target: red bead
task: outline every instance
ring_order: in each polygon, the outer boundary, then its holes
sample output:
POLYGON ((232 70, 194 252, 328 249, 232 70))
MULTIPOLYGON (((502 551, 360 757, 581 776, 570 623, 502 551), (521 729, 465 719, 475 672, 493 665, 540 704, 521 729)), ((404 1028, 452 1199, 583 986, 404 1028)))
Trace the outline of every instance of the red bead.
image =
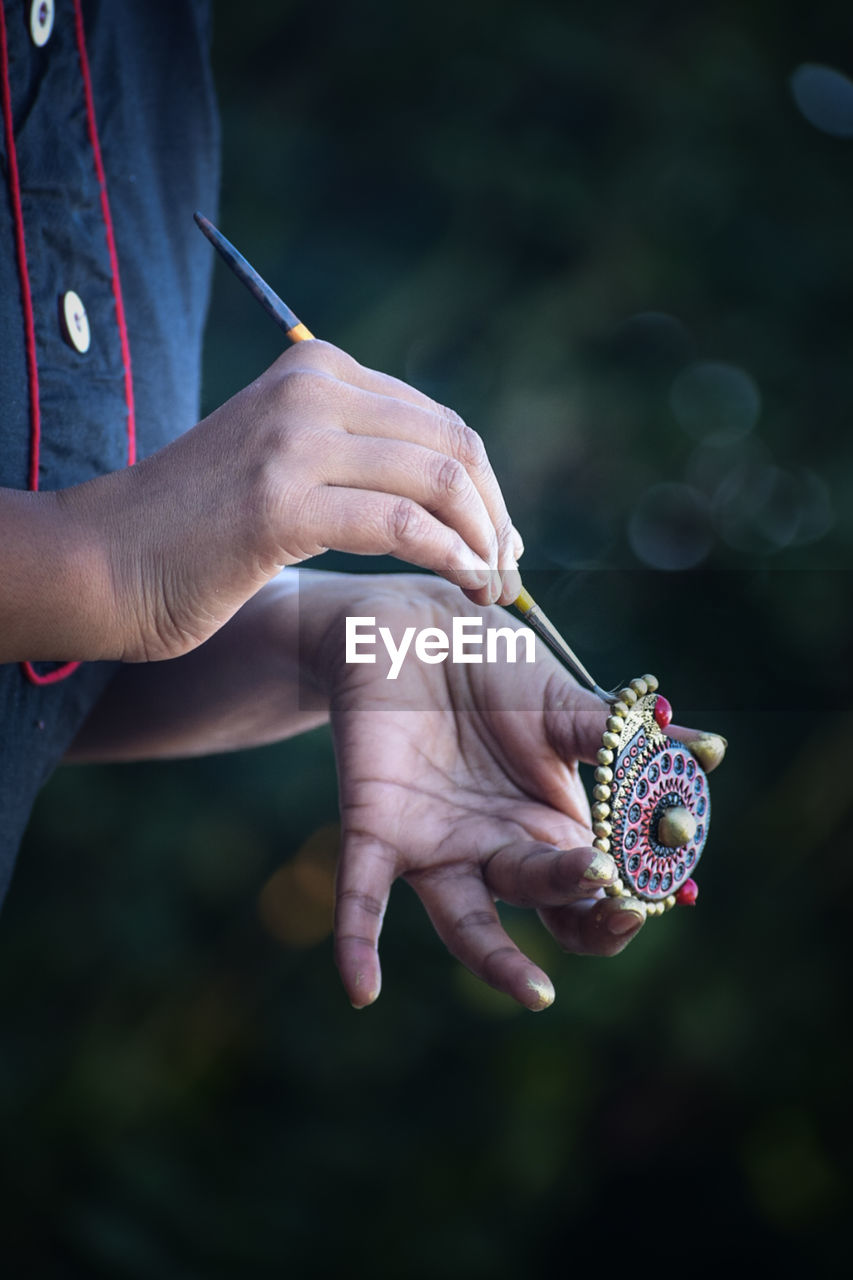
POLYGON ((670 703, 665 697, 658 695, 656 699, 654 711, 654 717, 658 725, 662 730, 666 729, 672 719, 672 709, 670 703))
POLYGON ((676 901, 679 905, 694 906, 698 896, 698 887, 696 883, 692 878, 688 878, 678 890, 675 895, 676 901))

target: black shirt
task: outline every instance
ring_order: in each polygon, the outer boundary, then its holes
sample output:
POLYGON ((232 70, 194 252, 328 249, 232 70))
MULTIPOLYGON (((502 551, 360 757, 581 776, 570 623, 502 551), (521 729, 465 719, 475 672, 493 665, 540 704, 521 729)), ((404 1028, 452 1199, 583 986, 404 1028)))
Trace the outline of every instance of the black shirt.
MULTIPOLYGON (((214 210, 218 180, 218 129, 209 64, 209 5, 197 0, 1 0, 7 57, 0 59, 0 83, 4 90, 4 129, 0 130, 0 486, 27 489, 33 482, 33 364, 37 368, 39 408, 38 489, 57 489, 127 465, 130 457, 150 454, 193 424, 198 418, 201 342, 212 254, 191 220, 193 209, 214 210), (73 291, 83 304, 90 334, 88 350, 78 350, 64 320, 66 296, 73 291), (28 346, 25 274, 31 295, 32 338, 28 346), (106 190, 106 209, 96 157, 99 149, 106 190), (26 248, 26 272, 19 259, 21 230, 26 248), (14 155, 7 139, 10 114, 14 155)), ((0 665, 0 901, 6 892, 17 849, 37 791, 55 767, 116 668, 111 664, 86 664, 55 683, 37 686, 19 665, 0 665)))

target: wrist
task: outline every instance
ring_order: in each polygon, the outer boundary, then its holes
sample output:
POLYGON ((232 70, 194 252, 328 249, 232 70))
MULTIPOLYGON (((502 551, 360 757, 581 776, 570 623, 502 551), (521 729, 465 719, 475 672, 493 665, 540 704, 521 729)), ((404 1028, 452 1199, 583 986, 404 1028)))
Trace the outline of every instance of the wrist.
POLYGON ((2 489, 0 493, 0 614, 4 621, 0 637, 0 660, 6 662, 32 660, 59 661, 85 661, 119 657, 120 646, 115 641, 115 622, 107 554, 102 532, 80 519, 72 491, 34 493, 2 489))

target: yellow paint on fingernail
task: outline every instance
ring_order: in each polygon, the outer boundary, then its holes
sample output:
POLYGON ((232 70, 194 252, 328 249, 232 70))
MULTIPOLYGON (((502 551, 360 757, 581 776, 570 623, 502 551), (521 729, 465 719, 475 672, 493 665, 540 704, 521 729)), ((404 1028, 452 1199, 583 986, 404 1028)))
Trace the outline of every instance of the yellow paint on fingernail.
POLYGON ((688 743, 689 749, 705 771, 709 771, 716 767, 724 759, 727 743, 722 736, 714 734, 706 734, 688 743))
POLYGON ((599 885, 610 883, 616 876, 616 864, 611 856, 597 851, 584 873, 582 879, 588 883, 599 885))
POLYGON ((527 1006, 533 1011, 538 1011, 548 1007, 554 1002, 555 996, 555 992, 552 985, 549 981, 545 980, 528 979, 527 986, 537 996, 537 1004, 527 1006))

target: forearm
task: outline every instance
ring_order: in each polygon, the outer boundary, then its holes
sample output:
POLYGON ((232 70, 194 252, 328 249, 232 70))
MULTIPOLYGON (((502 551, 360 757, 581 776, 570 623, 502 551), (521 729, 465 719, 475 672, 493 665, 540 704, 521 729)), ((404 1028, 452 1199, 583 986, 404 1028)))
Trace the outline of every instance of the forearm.
POLYGON ((29 493, 0 488, 0 663, 31 660, 95 660, 113 657, 114 614, 108 565, 98 538, 74 510, 65 493, 29 493))
MULTIPOLYGON (((396 597, 403 579, 294 570, 286 570, 262 589, 211 639, 187 655, 168 661, 124 666, 74 743, 68 759, 77 761, 173 758, 246 748, 284 739, 327 721, 331 676, 343 647, 345 614, 359 612, 384 594, 396 597)), ((439 580, 421 577, 409 579, 434 591, 451 593, 439 580)))

